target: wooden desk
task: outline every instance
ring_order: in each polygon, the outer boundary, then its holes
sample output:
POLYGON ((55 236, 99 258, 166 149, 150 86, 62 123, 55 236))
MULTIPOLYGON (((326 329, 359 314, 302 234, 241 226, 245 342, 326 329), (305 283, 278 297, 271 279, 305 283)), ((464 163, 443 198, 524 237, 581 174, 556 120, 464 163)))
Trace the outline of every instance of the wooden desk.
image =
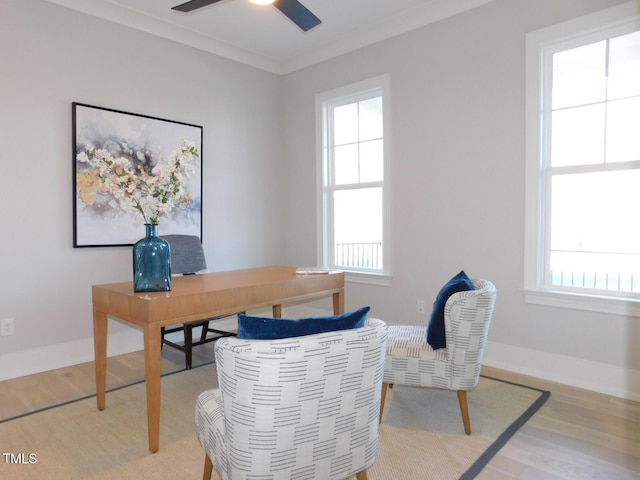
POLYGON ((344 312, 344 274, 338 271, 325 274, 297 275, 295 267, 272 266, 252 269, 178 277, 172 278, 172 290, 168 292, 134 293, 132 282, 126 282, 92 286, 97 406, 100 411, 105 409, 107 357, 107 332, 108 316, 142 327, 144 334, 144 345, 149 448, 152 453, 159 450, 161 354, 161 327, 271 306, 275 317, 280 317, 282 303, 305 300, 329 295, 333 295, 333 309, 336 314, 344 312))

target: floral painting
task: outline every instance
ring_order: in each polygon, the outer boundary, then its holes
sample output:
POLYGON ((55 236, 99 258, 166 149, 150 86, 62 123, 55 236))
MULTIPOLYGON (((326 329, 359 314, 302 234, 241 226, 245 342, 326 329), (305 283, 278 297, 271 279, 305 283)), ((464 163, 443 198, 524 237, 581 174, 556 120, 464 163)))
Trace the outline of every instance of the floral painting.
POLYGON ((144 224, 158 224, 158 234, 188 234, 202 237, 202 127, 158 118, 87 105, 73 102, 74 237, 74 247, 83 247, 117 245, 131 245, 144 236, 144 224))

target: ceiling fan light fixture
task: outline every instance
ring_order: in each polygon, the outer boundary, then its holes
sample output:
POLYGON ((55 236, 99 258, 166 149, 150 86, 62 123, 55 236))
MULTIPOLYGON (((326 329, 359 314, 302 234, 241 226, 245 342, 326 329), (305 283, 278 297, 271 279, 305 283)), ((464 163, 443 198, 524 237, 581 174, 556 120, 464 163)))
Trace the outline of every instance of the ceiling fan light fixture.
MULTIPOLYGON (((322 23, 320 19, 316 16, 298 0, 248 0, 252 3, 259 5, 273 5, 294 23, 304 32, 306 32, 322 23)), ((182 4, 172 7, 172 10, 187 13, 219 2, 222 0, 190 0, 182 4)))

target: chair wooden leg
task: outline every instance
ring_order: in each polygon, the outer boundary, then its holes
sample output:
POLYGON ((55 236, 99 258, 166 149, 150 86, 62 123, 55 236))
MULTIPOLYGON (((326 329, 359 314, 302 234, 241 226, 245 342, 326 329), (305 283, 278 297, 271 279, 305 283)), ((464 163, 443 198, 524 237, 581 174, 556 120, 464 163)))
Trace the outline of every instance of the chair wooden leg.
POLYGON ((213 467, 213 465, 211 459, 205 453, 205 461, 203 475, 203 480, 210 480, 212 475, 213 467))
POLYGON ((385 403, 388 385, 387 383, 382 383, 381 399, 380 408, 379 419, 379 423, 383 422, 382 421, 383 412, 385 403))
POLYGON ((201 342, 204 342, 206 339, 208 333, 209 323, 207 320, 204 324, 203 322, 202 329, 200 339, 201 342))
POLYGON ((467 398, 467 391, 462 390, 458 390, 457 392, 459 403, 460 408, 463 420, 464 428, 466 434, 469 435, 471 434, 471 429, 467 398))
POLYGON ((366 480, 368 479, 366 470, 365 470, 358 472, 356 475, 357 480, 366 480))
POLYGON ((186 369, 190 370, 192 366, 192 350, 193 346, 192 345, 193 341, 192 336, 192 326, 188 324, 184 324, 184 339, 185 357, 186 369))

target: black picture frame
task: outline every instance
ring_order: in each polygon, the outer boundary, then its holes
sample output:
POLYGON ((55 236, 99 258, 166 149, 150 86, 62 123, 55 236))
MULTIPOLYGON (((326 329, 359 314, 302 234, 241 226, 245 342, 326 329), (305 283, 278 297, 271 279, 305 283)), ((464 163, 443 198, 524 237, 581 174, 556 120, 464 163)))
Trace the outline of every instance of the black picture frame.
POLYGON ((116 207, 115 199, 100 187, 97 181, 97 168, 79 160, 79 154, 88 151, 91 145, 96 149, 104 149, 115 157, 125 157, 135 164, 144 164, 150 170, 160 157, 166 158, 181 147, 183 139, 194 144, 200 155, 192 159, 192 171, 188 178, 186 186, 191 198, 189 208, 176 208, 171 218, 160 222, 158 228, 158 234, 183 234, 198 235, 202 240, 202 153, 203 131, 202 126, 145 115, 73 102, 72 107, 73 203, 73 247, 130 246, 145 235, 143 216, 133 208, 124 210, 116 207))

